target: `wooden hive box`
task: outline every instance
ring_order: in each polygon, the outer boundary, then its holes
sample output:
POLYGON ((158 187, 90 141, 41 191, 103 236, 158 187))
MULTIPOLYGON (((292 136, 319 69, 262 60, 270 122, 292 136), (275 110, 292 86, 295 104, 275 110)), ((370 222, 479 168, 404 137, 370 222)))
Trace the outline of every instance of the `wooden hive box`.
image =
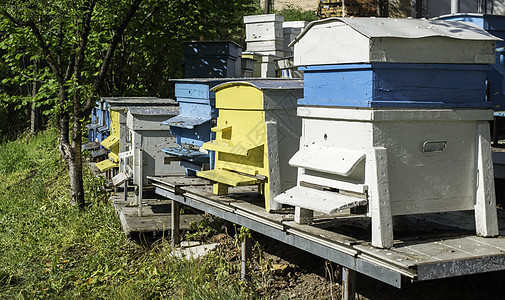
POLYGON ((372 245, 379 247, 389 247, 393 244, 392 216, 414 214, 475 209, 477 233, 484 236, 498 235, 488 120, 492 120, 492 111, 483 109, 390 109, 386 108, 368 109, 316 107, 299 107, 298 115, 303 118, 303 133, 299 151, 290 159, 290 164, 299 168, 298 186, 274 198, 278 203, 293 205, 298 208, 297 222, 311 222, 311 210, 329 213, 365 205, 365 211, 372 219, 372 245))
POLYGON ((304 100, 299 101, 301 105, 318 105, 368 107, 489 107, 485 92, 485 78, 488 65, 495 61, 494 46, 497 39, 477 26, 460 22, 370 18, 333 18, 322 21, 312 22, 293 42, 295 50, 294 62, 304 73, 305 85, 304 100))
POLYGON ((495 62, 495 43, 498 39, 476 25, 461 22, 411 19, 377 18, 330 18, 323 20, 311 22, 302 32, 292 44, 295 50, 294 63, 298 66, 326 65, 364 63, 415 63, 428 64, 432 63, 451 64, 491 64, 495 62))
POLYGON ((215 92, 211 91, 213 87, 222 83, 233 79, 216 79, 176 79, 172 80, 175 84, 175 94, 179 107, 179 114, 162 122, 170 126, 170 130, 176 137, 178 146, 172 147, 168 147, 161 149, 164 153, 181 158, 180 164, 186 169, 186 175, 191 176, 195 176, 197 171, 208 169, 213 167, 213 163, 214 153, 201 148, 204 143, 211 141, 216 135, 211 131, 212 123, 217 119, 218 111, 215 106, 215 92))
POLYGON ((187 42, 183 50, 185 59, 184 70, 184 74, 186 78, 219 78, 240 77, 241 67, 241 59, 242 47, 231 41, 196 41, 194 42, 187 42))
MULTIPOLYGON (((119 154, 126 151, 130 142, 128 130, 126 124, 126 120, 128 108, 141 106, 146 107, 158 105, 175 106, 176 102, 171 99, 167 99, 151 97, 103 97, 101 100, 102 106, 107 108, 107 113, 104 115, 110 128, 110 135, 101 142, 102 147, 109 150, 108 159, 102 161, 97 164, 98 169, 103 172, 111 169, 120 167, 119 160, 119 154)), ((121 168, 120 172, 126 171, 121 168)))
POLYGON ((131 157, 130 163, 133 173, 133 184, 140 186, 147 184, 147 176, 157 176, 180 175, 184 175, 184 169, 176 162, 172 161, 166 162, 166 156, 161 150, 163 147, 176 145, 176 137, 170 133, 169 126, 160 123, 172 116, 177 115, 178 111, 176 106, 171 107, 134 107, 128 109, 127 120, 127 126, 131 136, 131 144, 129 150, 131 157))
POLYGON ((203 145, 206 150, 216 151, 215 170, 197 172, 198 176, 215 181, 214 194, 227 194, 228 186, 249 185, 260 184, 260 192, 265 196, 265 207, 267 211, 279 208, 273 199, 276 195, 296 184, 296 168, 288 166, 288 160, 298 149, 299 137, 301 133, 301 121, 296 115, 296 99, 302 95, 303 81, 299 80, 272 80, 253 80, 225 83, 214 88, 216 95, 216 107, 220 110, 216 128, 211 129, 216 132, 216 139, 203 145))

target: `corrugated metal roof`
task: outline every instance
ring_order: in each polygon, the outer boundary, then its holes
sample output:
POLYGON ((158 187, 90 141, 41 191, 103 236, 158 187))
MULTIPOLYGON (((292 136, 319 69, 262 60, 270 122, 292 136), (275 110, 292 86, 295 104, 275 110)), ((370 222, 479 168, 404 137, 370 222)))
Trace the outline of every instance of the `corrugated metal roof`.
POLYGON ((268 79, 253 79, 249 80, 245 80, 232 82, 223 83, 211 89, 211 91, 217 91, 227 87, 244 85, 248 85, 253 86, 261 90, 266 90, 289 89, 303 89, 303 80, 295 79, 272 80, 268 79))
POLYGON ((146 105, 177 105, 176 100, 168 98, 146 97, 102 97, 101 99, 107 103, 117 106, 125 106, 146 105))
POLYGON ((290 45, 294 45, 306 32, 316 25, 333 23, 338 22, 346 24, 358 32, 369 38, 411 38, 442 37, 465 40, 501 40, 474 24, 467 22, 463 22, 439 20, 413 19, 383 18, 347 18, 335 17, 311 22, 290 45))
POLYGON ((178 107, 172 107, 174 108, 168 107, 165 108, 161 107, 129 107, 129 112, 133 115, 176 115, 178 112, 178 107))
POLYGON ((210 117, 206 118, 184 115, 179 115, 172 118, 162 122, 162 124, 183 128, 189 129, 193 129, 195 126, 200 125, 206 122, 211 120, 211 118, 210 117))

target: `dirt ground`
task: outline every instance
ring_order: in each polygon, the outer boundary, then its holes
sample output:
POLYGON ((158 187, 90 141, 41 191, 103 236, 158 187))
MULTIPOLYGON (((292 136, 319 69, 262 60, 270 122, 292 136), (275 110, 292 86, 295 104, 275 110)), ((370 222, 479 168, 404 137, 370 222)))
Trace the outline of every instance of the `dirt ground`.
MULTIPOLYGON (((341 271, 340 267, 321 258, 296 248, 276 241, 255 232, 252 239, 260 245, 262 259, 270 263, 273 270, 268 290, 263 294, 273 299, 341 299, 341 271)), ((425 282, 405 283, 401 290, 366 276, 357 274, 357 292, 356 299, 501 299, 505 299, 505 272, 492 272, 483 274, 425 282)), ((258 251, 254 251, 254 260, 258 261, 258 251)))

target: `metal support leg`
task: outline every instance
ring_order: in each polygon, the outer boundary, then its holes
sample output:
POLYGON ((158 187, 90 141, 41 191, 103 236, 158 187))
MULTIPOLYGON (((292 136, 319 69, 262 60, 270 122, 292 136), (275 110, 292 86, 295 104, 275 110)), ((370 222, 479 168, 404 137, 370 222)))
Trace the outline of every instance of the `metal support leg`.
POLYGON ((356 272, 353 270, 349 269, 345 267, 342 267, 342 299, 345 300, 353 300, 355 299, 356 287, 356 272))
POLYGON ((176 201, 172 200, 171 203, 172 210, 171 223, 171 242, 172 248, 176 249, 175 248, 180 242, 180 204, 176 201))
POLYGON ((252 252, 252 242, 250 237, 246 234, 242 243, 241 256, 241 276, 242 280, 246 281, 250 279, 249 271, 248 269, 247 262, 250 260, 252 252))

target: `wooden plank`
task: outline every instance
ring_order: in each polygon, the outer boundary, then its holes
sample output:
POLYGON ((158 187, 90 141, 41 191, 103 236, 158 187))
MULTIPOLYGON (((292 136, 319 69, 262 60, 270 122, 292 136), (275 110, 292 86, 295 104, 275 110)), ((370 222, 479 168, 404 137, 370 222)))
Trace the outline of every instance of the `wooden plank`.
POLYGON ((370 160, 367 160, 367 168, 368 172, 367 177, 367 181, 369 185, 369 194, 370 200, 369 204, 370 210, 370 215, 372 219, 372 245, 381 248, 390 248, 393 244, 393 228, 390 201, 389 193, 387 152, 386 148, 380 147, 374 147, 370 160))
POLYGON ((166 185, 172 188, 174 188, 184 186, 195 186, 206 185, 210 184, 210 181, 202 178, 196 177, 164 177, 148 176, 147 178, 153 181, 155 181, 166 185))
POLYGON ((350 175, 361 161, 365 159, 365 154, 361 151, 356 151, 334 147, 329 147, 318 145, 304 145, 290 160, 289 162, 291 166, 309 169, 322 172, 345 176, 350 175))
POLYGON ((491 151, 490 132, 489 123, 485 122, 477 124, 478 128, 477 132, 478 138, 477 152, 476 155, 477 161, 476 165, 477 169, 477 181, 478 183, 476 193, 475 213, 476 229, 478 235, 486 237, 490 237, 498 235, 498 225, 496 209, 496 203, 493 170, 493 164, 491 151))
POLYGON ((201 171, 196 174, 201 177, 231 186, 248 185, 256 184, 260 182, 257 178, 249 176, 239 174, 234 172, 218 169, 212 169, 214 170, 201 171))
POLYGON ((335 192, 323 191, 305 187, 297 186, 287 191, 276 197, 277 202, 320 212, 330 214, 357 206, 366 205, 368 201, 365 199, 358 198, 345 195, 335 192))

